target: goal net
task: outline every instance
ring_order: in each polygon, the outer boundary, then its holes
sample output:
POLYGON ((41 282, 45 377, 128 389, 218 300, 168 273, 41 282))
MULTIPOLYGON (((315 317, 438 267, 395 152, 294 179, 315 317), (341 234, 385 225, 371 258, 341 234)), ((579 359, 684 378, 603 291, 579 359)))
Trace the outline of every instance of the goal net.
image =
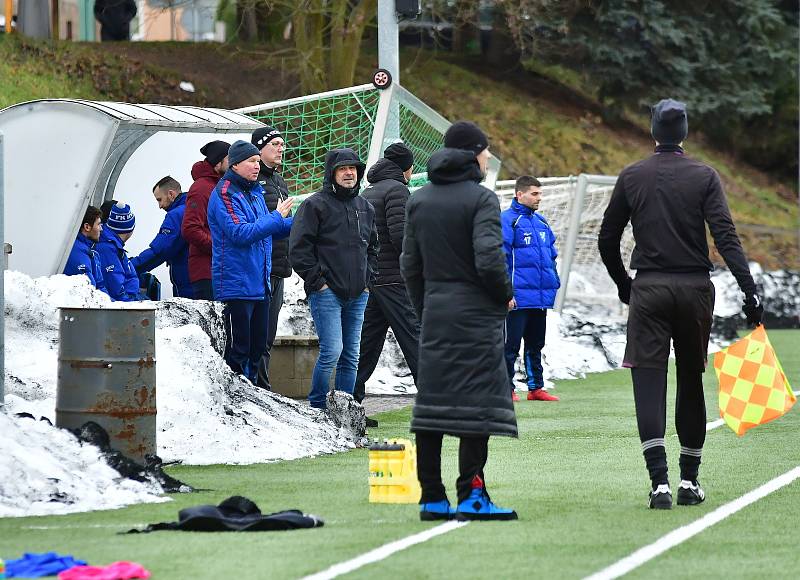
MULTIPOLYGON (((321 189, 324 172, 324 161, 327 150, 350 146, 370 166, 381 157, 384 149, 393 142, 402 141, 414 152, 414 164, 411 188, 422 186, 427 182, 426 167, 431 154, 442 147, 444 133, 450 125, 449 121, 401 86, 394 84, 383 90, 377 90, 371 83, 353 87, 242 108, 237 110, 281 131, 287 144, 283 160, 282 174, 293 195, 306 195, 321 189)), ((496 179, 501 163, 496 157, 490 160, 490 170, 485 184, 492 187, 496 179)))

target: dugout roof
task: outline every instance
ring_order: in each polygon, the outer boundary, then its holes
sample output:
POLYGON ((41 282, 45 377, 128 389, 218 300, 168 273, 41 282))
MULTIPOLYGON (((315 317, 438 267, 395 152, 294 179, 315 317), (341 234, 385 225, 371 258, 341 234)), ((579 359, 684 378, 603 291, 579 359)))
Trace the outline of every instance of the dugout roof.
POLYGON ((130 204, 136 216, 136 234, 126 246, 133 257, 145 248, 156 233, 164 215, 156 206, 152 193, 153 184, 166 174, 176 177, 186 191, 191 183, 190 169, 193 163, 202 159, 199 148, 208 141, 246 139, 263 123, 242 114, 222 109, 61 99, 44 99, 17 104, 0 111, 0 131, 4 136, 5 194, 4 220, 6 241, 14 247, 8 266, 33 276, 50 275, 62 271, 86 208, 90 204, 100 206, 106 199, 117 199, 130 204))

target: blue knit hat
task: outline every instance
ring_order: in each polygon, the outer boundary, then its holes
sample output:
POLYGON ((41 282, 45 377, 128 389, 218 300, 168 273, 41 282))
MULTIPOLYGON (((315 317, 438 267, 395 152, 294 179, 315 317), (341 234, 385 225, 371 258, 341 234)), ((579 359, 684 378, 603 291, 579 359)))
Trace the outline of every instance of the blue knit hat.
POLYGON ((228 154, 229 165, 232 166, 253 156, 260 156, 260 151, 254 144, 241 140, 236 140, 230 148, 228 154))
POLYGON ((122 233, 133 232, 135 225, 135 215, 133 214, 129 205, 122 202, 117 202, 110 210, 109 216, 105 227, 117 233, 122 233))

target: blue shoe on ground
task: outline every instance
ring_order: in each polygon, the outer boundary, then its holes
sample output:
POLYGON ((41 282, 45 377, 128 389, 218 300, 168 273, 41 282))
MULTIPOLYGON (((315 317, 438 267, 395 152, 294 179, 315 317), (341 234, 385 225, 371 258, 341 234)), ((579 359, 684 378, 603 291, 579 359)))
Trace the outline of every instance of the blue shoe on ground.
POLYGON ((420 504, 420 520, 425 521, 446 520, 450 520, 454 518, 456 513, 447 499, 437 502, 420 504))
POLYGON ((500 521, 517 520, 519 515, 513 510, 494 505, 484 487, 473 488, 469 497, 458 505, 456 513, 456 519, 463 520, 472 520, 487 521, 496 520, 500 521))

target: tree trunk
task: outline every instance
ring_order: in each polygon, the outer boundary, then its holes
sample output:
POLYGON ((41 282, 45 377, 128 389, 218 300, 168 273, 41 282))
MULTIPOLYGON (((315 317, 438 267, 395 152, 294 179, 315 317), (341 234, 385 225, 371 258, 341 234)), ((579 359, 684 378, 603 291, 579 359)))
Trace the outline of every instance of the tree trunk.
MULTIPOLYGON (((338 17, 332 18, 331 35, 331 48, 329 58, 329 88, 349 87, 355 84, 355 71, 364 31, 374 18, 377 11, 377 0, 361 0, 350 13, 347 19, 345 10, 333 14, 338 17)), ((348 3, 344 0, 340 0, 340 5, 346 9, 348 3)))
POLYGON ((255 6, 253 0, 239 0, 237 4, 238 36, 242 41, 253 41, 257 39, 258 35, 258 27, 255 6))
POLYGON ((299 75, 301 83, 301 89, 304 94, 309 94, 323 91, 326 87, 326 68, 324 64, 323 41, 324 16, 322 10, 322 0, 303 0, 298 6, 292 17, 295 43, 299 59, 299 75))

